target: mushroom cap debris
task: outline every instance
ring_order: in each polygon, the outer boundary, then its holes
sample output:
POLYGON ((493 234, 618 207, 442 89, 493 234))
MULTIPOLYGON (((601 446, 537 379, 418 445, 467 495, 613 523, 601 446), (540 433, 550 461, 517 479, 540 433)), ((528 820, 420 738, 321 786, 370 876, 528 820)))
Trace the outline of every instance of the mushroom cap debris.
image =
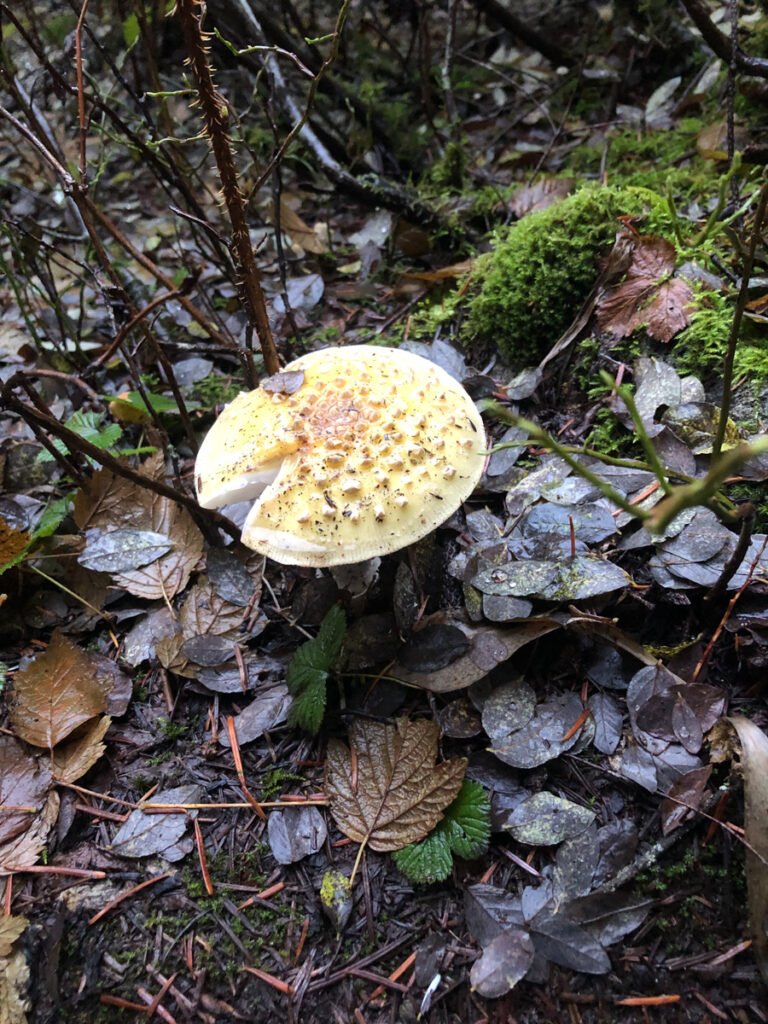
POLYGON ((278 377, 291 381, 284 391, 261 388, 239 395, 225 408, 202 443, 195 466, 198 502, 208 509, 257 497, 241 531, 243 544, 282 563, 315 567, 352 563, 395 551, 421 538, 449 517, 473 491, 483 471, 486 440, 480 412, 460 384, 435 364, 405 350, 364 346, 318 350, 294 360, 278 377))

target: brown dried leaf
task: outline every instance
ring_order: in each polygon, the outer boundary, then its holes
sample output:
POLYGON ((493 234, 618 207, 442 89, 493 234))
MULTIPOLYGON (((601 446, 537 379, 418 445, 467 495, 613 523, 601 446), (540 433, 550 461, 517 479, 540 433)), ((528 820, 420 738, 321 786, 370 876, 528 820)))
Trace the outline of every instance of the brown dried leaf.
POLYGON ((5 957, 9 955, 14 942, 18 939, 25 929, 28 923, 27 918, 20 916, 5 915, 0 917, 0 957, 5 957))
MULTIPOLYGON (((37 810, 43 805, 51 785, 51 774, 47 767, 43 766, 34 758, 30 756, 16 739, 4 734, 0 734, 0 804, 4 807, 30 807, 37 810)), ((3 811, 0 815, 0 843, 8 842, 26 831, 34 819, 34 815, 27 811, 3 811)))
POLYGON ((399 718, 394 726, 372 721, 356 721, 350 729, 351 750, 341 741, 333 740, 329 743, 326 763, 325 786, 330 800, 331 812, 339 829, 356 842, 366 842, 374 851, 393 851, 424 838, 443 817, 443 811, 457 795, 462 783, 467 763, 464 757, 436 764, 439 727, 432 721, 415 721, 399 718))
POLYGON ((29 997, 29 988, 30 972, 25 953, 21 948, 12 952, 11 956, 0 960, 0 1024, 27 1024, 28 1019, 27 1014, 31 1007, 31 1001, 29 997))
POLYGON ((550 178, 542 177, 534 184, 517 190, 511 202, 511 208, 516 217, 521 218, 532 212, 543 210, 569 195, 574 179, 570 178, 550 178))
POLYGON ((23 530, 16 529, 0 516, 0 567, 14 563, 31 542, 31 535, 23 530))
MULTIPOLYGON (((80 529, 99 529, 105 532, 120 529, 156 532, 165 536, 174 544, 172 550, 149 565, 133 570, 113 573, 114 583, 136 596, 151 600, 171 598, 186 586, 190 573, 202 556, 203 539, 188 512, 171 501, 105 470, 99 470, 76 496, 73 516, 80 529)), ((140 473, 151 479, 162 479, 164 475, 163 453, 156 453, 143 463, 140 473)))
POLYGON ((659 236, 641 236, 634 249, 632 262, 622 283, 606 292, 597 304, 597 317, 600 330, 609 330, 620 338, 629 336, 634 330, 644 324, 652 337, 668 343, 674 335, 690 323, 689 313, 696 298, 690 286, 683 278, 672 278, 676 257, 676 250, 672 244, 659 236))
POLYGON ((23 870, 36 862, 47 841, 49 833, 57 819, 60 801, 57 792, 50 791, 41 812, 36 816, 28 829, 14 839, 0 846, 0 876, 23 870))
POLYGON ((16 734, 25 741, 39 747, 52 748, 80 725, 104 711, 111 680, 94 663, 93 659, 56 630, 48 647, 44 652, 15 674, 10 713, 11 724, 16 734))
MULTIPOLYGON (((328 241, 320 235, 301 218, 288 204, 285 197, 281 197, 280 206, 280 229, 289 235, 293 243, 299 246, 306 252, 314 254, 322 254, 328 252, 328 241)), ((274 212, 273 208, 270 219, 275 223, 274 212)))
POLYGON ((104 754, 106 747, 102 740, 112 720, 106 715, 89 724, 82 735, 57 748, 53 757, 54 771, 57 779, 71 784, 83 776, 99 759, 104 754))

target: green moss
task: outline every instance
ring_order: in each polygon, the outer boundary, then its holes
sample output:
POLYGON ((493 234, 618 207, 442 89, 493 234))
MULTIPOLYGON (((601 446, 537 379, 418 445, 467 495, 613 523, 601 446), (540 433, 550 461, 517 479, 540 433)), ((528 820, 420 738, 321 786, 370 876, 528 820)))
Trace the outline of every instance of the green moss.
MULTIPOLYGON (((700 291, 696 297, 700 308, 691 315, 691 324, 677 336, 672 353, 672 358, 677 370, 681 375, 692 374, 704 379, 721 373, 734 313, 734 297, 713 291, 700 291)), ((744 318, 734 360, 734 381, 745 378, 752 384, 760 384, 768 380, 768 339, 764 327, 744 318)))
MULTIPOLYGON (((671 218, 665 201, 649 190, 632 188, 605 188, 588 186, 547 209, 530 214, 497 237, 494 251, 480 258, 467 290, 466 316, 461 329, 462 339, 494 344, 508 361, 516 365, 536 362, 570 323, 596 280, 599 257, 608 251, 615 237, 619 216, 645 217, 642 230, 669 235, 671 218)), ((444 304, 443 315, 452 316, 457 312, 461 288, 444 304)))

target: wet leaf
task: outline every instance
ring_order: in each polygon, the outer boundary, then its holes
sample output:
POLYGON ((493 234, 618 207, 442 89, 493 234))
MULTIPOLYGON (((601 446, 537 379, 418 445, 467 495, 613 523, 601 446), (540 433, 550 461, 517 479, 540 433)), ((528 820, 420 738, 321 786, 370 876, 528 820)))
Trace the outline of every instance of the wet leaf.
POLYGON ((533 506, 526 514, 521 524, 521 531, 524 537, 539 537, 548 534, 570 541, 571 528, 576 539, 588 544, 597 544, 615 535, 617 531, 616 521, 607 508, 599 505, 563 505, 550 502, 542 502, 533 506))
POLYGON ((536 696, 534 690, 520 678, 503 684, 495 689, 483 703, 482 712, 482 725, 492 742, 497 745, 502 745, 509 739, 510 735, 525 727, 534 715, 536 707, 536 696))
POLYGON ((602 753, 611 754, 616 750, 622 735, 623 716, 620 708, 616 700, 608 694, 599 693, 591 695, 588 702, 595 724, 595 734, 593 742, 596 749, 602 753))
MULTIPOLYGON (((239 745, 244 745, 262 736, 264 732, 272 729, 286 721, 292 699, 285 684, 278 683, 262 692, 239 714, 234 717, 235 729, 239 745)), ((218 740, 223 747, 231 746, 227 729, 219 730, 218 740)))
POLYGON ((148 813, 142 808, 148 808, 155 804, 183 804, 200 802, 202 792, 200 787, 192 784, 165 790, 157 793, 140 808, 133 811, 114 836, 109 850, 117 856, 140 858, 158 854, 173 862, 185 855, 177 845, 196 815, 197 811, 165 812, 148 813))
POLYGON ((507 821, 505 827, 516 840, 534 846, 551 846, 578 835, 586 829, 594 820, 595 814, 586 808, 548 792, 541 792, 530 797, 512 812, 507 821))
POLYGON ((712 770, 712 765, 705 765, 687 773, 672 784, 662 804, 661 811, 662 834, 667 835, 691 816, 699 806, 703 798, 705 789, 712 770))
MULTIPOLYGON (((104 470, 96 471, 88 484, 75 496, 74 517, 80 529, 98 529, 107 534, 111 531, 127 529, 157 533, 165 537, 172 546, 170 551, 149 565, 128 571, 114 573, 113 579, 116 584, 136 596, 148 599, 168 600, 185 588, 192 570, 200 560, 203 550, 202 536, 188 512, 170 500, 104 470)), ((163 453, 157 453, 142 464, 140 473, 153 479, 162 479, 165 474, 163 453)))
POLYGON ((470 972, 470 980, 473 990, 485 998, 499 998, 511 990, 525 975, 533 962, 535 954, 534 944, 528 932, 522 929, 510 929, 497 936, 484 950, 482 956, 473 965, 470 972))
POLYGON ((561 844, 557 851, 554 870, 552 878, 554 904, 558 906, 590 891, 592 879, 598 863, 600 854, 600 845, 598 839, 598 831, 593 821, 584 831, 561 844))
POLYGON ((631 582, 630 577, 619 567, 598 557, 585 555, 557 560, 534 560, 509 563, 484 570, 471 579, 471 584, 484 593, 523 597, 528 596, 544 600, 563 601, 572 601, 605 594, 624 587, 631 582))
POLYGON ((602 945, 584 929, 565 918, 562 913, 552 915, 544 911, 530 922, 530 932, 536 952, 555 963, 567 968, 589 974, 604 974, 610 970, 610 960, 602 945))
POLYGON ((755 723, 741 716, 731 716, 727 720, 737 733, 741 747, 741 760, 744 777, 744 816, 745 838, 749 845, 746 850, 746 873, 750 929, 753 941, 753 950, 764 981, 768 983, 768 930, 765 925, 768 920, 768 844, 768 737, 755 723))
POLYGON ((657 777, 655 764, 652 755, 641 746, 633 745, 628 747, 622 752, 620 764, 620 774, 625 778, 638 784, 651 793, 655 793, 657 788, 657 777))
POLYGON ((478 883, 467 887, 465 894, 465 917, 468 930, 481 947, 485 948, 499 935, 524 923, 520 897, 513 894, 504 889, 484 883, 478 883))
POLYGON ((10 718, 13 729, 25 741, 39 747, 51 748, 65 738, 77 727, 105 710, 110 680, 98 672, 91 658, 57 630, 45 651, 15 674, 10 718))
POLYGON ((6 843, 26 831, 34 821, 34 811, 42 808, 51 786, 51 774, 49 769, 30 756, 16 739, 0 733, 0 806, 32 807, 33 813, 22 811, 3 811, 0 815, 0 844, 6 843))
POLYGON ((439 671, 457 660, 471 648, 471 641, 462 630, 455 626, 443 623, 428 626, 414 633, 398 654, 398 663, 410 672, 426 673, 439 671))
POLYGON ((221 599, 233 605, 246 606, 250 603, 256 591, 256 586, 253 578, 244 564, 229 550, 218 548, 212 548, 207 551, 206 562, 207 573, 212 588, 221 599))
POLYGON ((537 618, 504 629, 486 626, 473 627, 461 622, 455 624, 471 639, 471 648, 467 653, 443 669, 429 673, 411 672, 397 662, 387 673, 393 677, 407 683, 411 683, 433 692, 448 692, 467 687, 489 673, 498 665, 510 658, 518 649, 552 631, 560 628, 560 623, 550 618, 537 618))
POLYGON ((631 893, 613 892, 606 894, 593 894, 578 898, 568 903, 562 911, 569 921, 582 926, 603 946, 610 946, 641 925, 654 905, 654 901, 631 893))
POLYGON ((322 815, 317 807, 298 807, 272 810, 268 819, 268 837, 270 848, 275 859, 280 864, 291 864, 317 852, 322 846, 327 836, 327 829, 322 815))
POLYGON ((519 768, 533 768, 555 758, 575 745, 579 739, 581 728, 569 736, 573 726, 582 714, 583 705, 577 694, 563 693, 554 696, 551 700, 536 707, 534 715, 520 728, 511 730, 507 735, 495 734, 491 753, 506 763, 519 768))
POLYGON ((53 769, 57 780, 73 783, 87 773, 106 751, 106 746, 102 741, 111 723, 111 718, 107 715, 90 723, 82 734, 57 747, 53 755, 53 769))
POLYGON ((466 759, 458 758, 435 765, 440 728, 433 722, 401 719, 394 725, 362 720, 354 723, 350 730, 351 747, 354 752, 355 764, 350 748, 338 740, 330 740, 326 764, 326 789, 331 802, 331 812, 339 829, 356 842, 366 842, 372 850, 391 851, 421 839, 434 828, 460 789, 466 766, 466 759))
POLYGON ((173 546, 165 535, 146 530, 116 529, 106 533, 96 529, 85 530, 86 545, 78 557, 78 562, 84 566, 95 571, 110 573, 133 570, 151 563, 167 553, 173 546))

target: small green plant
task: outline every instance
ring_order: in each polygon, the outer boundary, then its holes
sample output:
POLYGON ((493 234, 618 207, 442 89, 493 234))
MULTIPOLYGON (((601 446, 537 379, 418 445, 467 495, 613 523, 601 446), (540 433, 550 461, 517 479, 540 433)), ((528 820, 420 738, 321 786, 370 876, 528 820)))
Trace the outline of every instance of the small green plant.
MULTIPOLYGON (((122 436, 122 427, 117 423, 104 424, 104 414, 93 411, 86 412, 78 411, 66 421, 64 425, 85 440, 103 450, 113 449, 122 436)), ((52 442, 55 448, 63 454, 68 454, 68 448, 61 439, 55 438, 52 442)), ((54 456, 46 450, 42 450, 38 456, 38 462, 48 462, 53 460, 54 456)))
POLYGON ((287 678, 288 689, 295 698, 288 716, 290 723, 305 729, 315 735, 322 724, 326 703, 326 687, 332 664, 339 653, 346 629, 346 620, 343 610, 335 604, 325 616, 317 636, 299 647, 288 665, 287 678))
POLYGON ((447 808, 443 818, 429 835, 419 842, 410 844, 392 855, 398 868, 414 883, 426 884, 444 880, 450 874, 453 864, 453 854, 469 860, 479 857, 487 848, 490 836, 490 803, 482 785, 465 779, 457 796, 447 808))

